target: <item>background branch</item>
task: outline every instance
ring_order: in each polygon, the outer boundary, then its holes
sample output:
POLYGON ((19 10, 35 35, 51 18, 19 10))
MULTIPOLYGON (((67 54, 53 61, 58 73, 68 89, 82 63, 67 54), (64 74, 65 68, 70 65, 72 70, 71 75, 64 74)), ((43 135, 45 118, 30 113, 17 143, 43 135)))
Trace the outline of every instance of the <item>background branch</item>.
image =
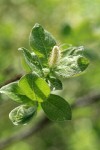
POLYGON ((0 88, 3 86, 15 81, 19 80, 22 76, 22 74, 18 74, 20 75, 17 75, 11 79, 10 79, 5 82, 3 83, 5 84, 0 85, 0 88))
POLYGON ((88 94, 81 97, 77 99, 75 103, 72 104, 72 108, 75 107, 73 108, 77 107, 81 107, 88 106, 89 105, 97 102, 100 101, 100 92, 94 91, 93 91, 89 93, 88 94))

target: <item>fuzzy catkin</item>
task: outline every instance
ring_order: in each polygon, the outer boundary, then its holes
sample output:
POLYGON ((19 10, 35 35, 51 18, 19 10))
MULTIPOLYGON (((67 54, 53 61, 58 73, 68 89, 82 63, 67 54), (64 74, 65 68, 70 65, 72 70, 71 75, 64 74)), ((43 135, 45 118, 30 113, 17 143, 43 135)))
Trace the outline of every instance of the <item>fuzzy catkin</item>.
POLYGON ((59 47, 58 46, 54 46, 51 53, 49 60, 49 67, 52 68, 56 66, 59 62, 61 56, 59 47))

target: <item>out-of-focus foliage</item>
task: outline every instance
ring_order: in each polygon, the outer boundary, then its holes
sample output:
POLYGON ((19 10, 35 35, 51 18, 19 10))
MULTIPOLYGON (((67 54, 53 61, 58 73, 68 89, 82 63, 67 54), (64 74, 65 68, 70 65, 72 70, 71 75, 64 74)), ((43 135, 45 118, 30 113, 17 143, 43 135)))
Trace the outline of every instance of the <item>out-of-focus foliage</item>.
MULTIPOLYGON (((100 0, 61 0, 63 1, 57 0, 0 0, 0 86, 6 81, 19 74, 24 72, 20 64, 21 60, 21 54, 16 50, 21 46, 29 47, 28 39, 27 38, 31 29, 33 25, 37 22, 41 24, 56 37, 61 48, 68 44, 72 44, 78 46, 84 45, 85 49, 86 56, 90 59, 90 65, 85 74, 79 77, 64 80, 63 84, 64 88, 64 92, 59 94, 63 97, 69 100, 69 103, 73 103, 78 97, 88 93, 89 92, 94 90, 96 91, 100 89, 100 71, 99 67, 100 63, 100 55, 99 51, 100 47, 100 0), (64 43, 66 45, 60 45, 60 43, 64 43)), ((37 134, 25 140, 15 143, 5 150, 16 150, 20 147, 21 150, 56 150, 99 150, 100 148, 99 139, 100 141, 100 122, 99 115, 100 111, 99 106, 99 101, 98 104, 91 105, 87 107, 74 109, 73 112, 73 121, 69 122, 57 124, 55 123, 51 124, 37 134)), ((21 126, 17 127, 12 125, 13 124, 9 121, 8 114, 10 110, 17 106, 16 103, 9 100, 4 96, 0 94, 0 140, 9 136, 19 131, 25 127, 21 126)), ((33 122, 27 126, 29 127, 36 123, 33 121, 33 122)), ((41 118, 42 112, 35 121, 41 118)))

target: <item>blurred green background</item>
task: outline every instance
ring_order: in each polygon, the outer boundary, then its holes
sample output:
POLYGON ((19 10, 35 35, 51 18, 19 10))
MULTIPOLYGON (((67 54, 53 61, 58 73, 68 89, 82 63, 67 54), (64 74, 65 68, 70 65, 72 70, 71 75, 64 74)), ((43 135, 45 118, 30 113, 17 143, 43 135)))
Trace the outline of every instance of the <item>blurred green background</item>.
MULTIPOLYGON (((72 44, 76 46, 85 46, 86 54, 90 61, 90 65, 85 73, 78 77, 68 79, 63 81, 64 91, 58 93, 67 100, 71 104, 75 102, 78 98, 83 96, 91 92, 100 92, 100 0, 0 0, 0 85, 4 84, 7 81, 15 77, 19 74, 25 73, 21 64, 22 56, 17 49, 23 46, 29 48, 28 38, 32 27, 37 22, 54 35, 60 45, 63 44, 72 44)), ((14 143, 3 149, 8 150, 19 150, 17 149, 26 150, 100 150, 100 143, 99 145, 100 137, 100 102, 99 102, 83 107, 73 109, 73 117, 72 121, 68 121, 63 123, 55 123, 53 122, 47 125, 36 134, 31 136, 24 140, 19 141, 14 143)), ((9 112, 18 104, 10 100, 4 95, 0 95, 0 140, 8 138, 12 135, 24 129, 25 133, 30 127, 35 126, 39 119, 43 117, 44 113, 40 112, 35 119, 26 126, 14 126, 10 121, 8 117, 9 112)))

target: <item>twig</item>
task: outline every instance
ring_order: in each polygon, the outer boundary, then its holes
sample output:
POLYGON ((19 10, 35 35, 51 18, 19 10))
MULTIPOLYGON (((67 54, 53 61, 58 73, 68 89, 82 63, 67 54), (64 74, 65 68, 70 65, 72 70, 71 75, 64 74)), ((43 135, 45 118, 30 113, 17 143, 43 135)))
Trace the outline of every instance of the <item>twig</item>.
POLYGON ((75 107, 73 108, 77 107, 81 107, 88 106, 89 105, 97 102, 100 101, 100 92, 97 92, 93 91, 88 94, 79 98, 78 98, 76 102, 72 104, 72 108, 75 107))

